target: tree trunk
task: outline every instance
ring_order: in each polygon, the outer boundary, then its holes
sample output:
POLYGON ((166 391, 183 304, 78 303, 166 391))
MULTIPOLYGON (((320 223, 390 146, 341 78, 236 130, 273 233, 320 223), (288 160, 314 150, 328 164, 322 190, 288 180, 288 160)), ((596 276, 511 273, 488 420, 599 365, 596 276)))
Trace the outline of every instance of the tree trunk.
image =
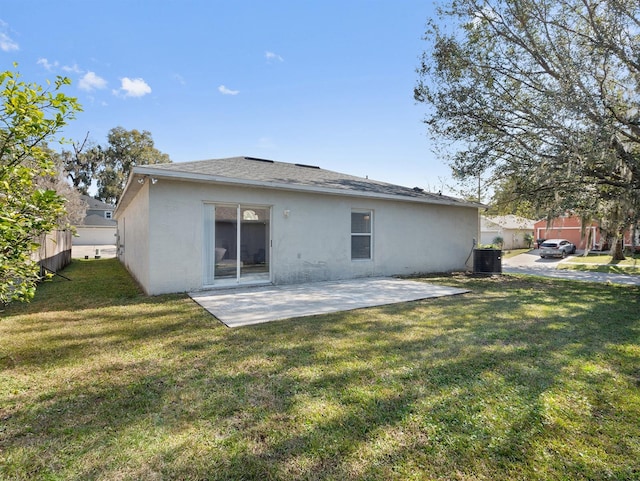
POLYGON ((611 249, 611 255, 613 261, 625 260, 623 249, 623 238, 621 235, 617 235, 614 239, 611 249))

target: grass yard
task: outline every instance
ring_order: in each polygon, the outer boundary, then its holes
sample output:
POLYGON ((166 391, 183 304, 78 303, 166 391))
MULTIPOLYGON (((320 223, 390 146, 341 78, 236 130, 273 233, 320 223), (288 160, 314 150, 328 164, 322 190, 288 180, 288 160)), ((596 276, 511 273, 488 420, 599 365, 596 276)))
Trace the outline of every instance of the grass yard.
POLYGON ((63 273, 73 281, 57 278, 42 285, 31 305, 15 305, 0 313, 0 480, 25 480, 561 480, 640 479, 640 288, 589 284, 531 277, 434 276, 424 280, 472 289, 471 294, 271 323, 230 331, 183 295, 144 297, 116 260, 74 261, 63 273))
POLYGON ((611 256, 607 254, 601 254, 591 253, 586 256, 579 256, 571 257, 558 265, 558 269, 568 269, 584 271, 624 274, 640 274, 640 254, 627 255, 625 260, 617 261, 613 261, 611 256))

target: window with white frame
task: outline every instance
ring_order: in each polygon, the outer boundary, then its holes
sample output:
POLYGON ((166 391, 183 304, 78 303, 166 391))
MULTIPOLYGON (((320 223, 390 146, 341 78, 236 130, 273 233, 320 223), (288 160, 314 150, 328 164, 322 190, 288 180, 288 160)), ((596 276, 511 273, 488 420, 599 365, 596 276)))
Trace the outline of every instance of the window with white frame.
POLYGON ((354 210, 351 214, 351 256, 352 260, 367 260, 372 258, 372 211, 368 210, 354 210))
POLYGON ((104 214, 105 214, 105 218, 108 219, 112 219, 112 211, 105 211, 104 214))

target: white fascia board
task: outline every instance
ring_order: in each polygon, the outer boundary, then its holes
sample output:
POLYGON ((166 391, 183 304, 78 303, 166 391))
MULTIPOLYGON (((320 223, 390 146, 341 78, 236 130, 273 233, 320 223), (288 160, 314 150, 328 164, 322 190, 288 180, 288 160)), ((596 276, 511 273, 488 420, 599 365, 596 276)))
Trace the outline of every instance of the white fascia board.
POLYGON ((122 195, 118 201, 115 209, 113 213, 113 217, 117 219, 119 213, 120 207, 124 208, 128 203, 128 198, 135 195, 135 194, 140 187, 140 185, 132 182, 136 176, 134 171, 128 178, 122 195), (135 192, 129 192, 133 189, 135 189, 135 192))
MULTIPOLYGON (((246 179, 234 178, 204 174, 167 171, 163 169, 155 169, 151 167, 142 166, 134 168, 134 174, 141 176, 148 176, 160 179, 166 179, 199 182, 216 183, 224 185, 231 185, 248 186, 291 191, 355 197, 390 200, 439 205, 445 205, 462 207, 487 208, 483 205, 470 202, 454 202, 444 199, 440 200, 388 194, 365 192, 322 187, 310 186, 299 184, 290 184, 273 182, 257 181, 246 179)), ((128 183, 129 185, 135 175, 131 175, 128 183)))

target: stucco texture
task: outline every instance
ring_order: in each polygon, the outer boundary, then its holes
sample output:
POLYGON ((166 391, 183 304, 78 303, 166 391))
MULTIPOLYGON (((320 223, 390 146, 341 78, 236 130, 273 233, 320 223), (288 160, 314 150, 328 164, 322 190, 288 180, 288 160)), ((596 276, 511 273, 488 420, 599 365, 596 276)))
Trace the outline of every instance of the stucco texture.
POLYGON ((474 240, 478 235, 478 209, 467 206, 453 206, 340 195, 289 191, 277 189, 220 185, 214 183, 161 179, 155 184, 147 183, 118 216, 120 236, 124 234, 120 258, 149 294, 194 291, 204 289, 204 205, 209 204, 239 204, 270 208, 271 215, 270 228, 271 244, 270 254, 271 280, 273 284, 284 284, 445 271, 464 270, 474 240), (353 209, 371 210, 373 214, 372 260, 351 260, 351 213, 353 209))

